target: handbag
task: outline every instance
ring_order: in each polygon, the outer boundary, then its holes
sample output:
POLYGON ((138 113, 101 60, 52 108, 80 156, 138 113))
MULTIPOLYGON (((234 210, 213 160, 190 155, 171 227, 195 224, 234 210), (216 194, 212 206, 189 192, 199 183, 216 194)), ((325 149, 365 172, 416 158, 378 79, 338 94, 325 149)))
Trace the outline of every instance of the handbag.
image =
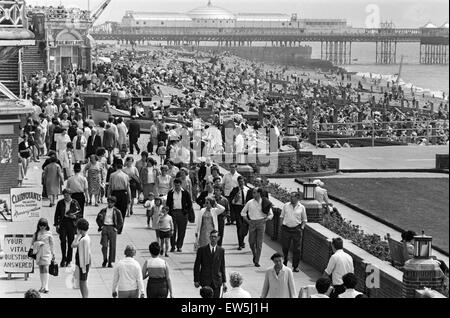
POLYGON ((52 260, 49 267, 49 274, 53 276, 57 277, 59 273, 59 268, 57 263, 53 260, 52 260))
POLYGON ((35 255, 32 247, 28 250, 28 257, 33 259, 36 260, 36 253, 35 255))

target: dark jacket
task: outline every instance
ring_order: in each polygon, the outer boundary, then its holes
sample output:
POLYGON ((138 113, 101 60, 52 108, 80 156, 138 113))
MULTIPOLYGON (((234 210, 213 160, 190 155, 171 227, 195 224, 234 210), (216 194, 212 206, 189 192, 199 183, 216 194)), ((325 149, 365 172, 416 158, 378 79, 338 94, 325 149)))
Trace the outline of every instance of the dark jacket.
MULTIPOLYGON (((231 190, 228 200, 229 198, 229 202, 231 205, 233 201, 240 190, 240 186, 233 188, 232 192, 231 190)), ((253 190, 249 188, 246 195, 246 198, 244 198, 244 205, 248 202, 253 198, 253 190)))
POLYGON ((91 154, 96 154, 98 148, 102 147, 102 141, 100 136, 99 135, 95 135, 95 137, 91 136, 88 139, 86 150, 86 154, 88 158, 91 154), (92 139, 95 138, 94 140, 92 139))
MULTIPOLYGON (((113 209, 113 220, 114 226, 117 230, 119 234, 121 233, 123 226, 123 219, 120 210, 118 210, 115 206, 113 209)), ((104 220, 106 215, 107 209, 108 208, 103 208, 98 214, 96 220, 96 222, 99 228, 98 231, 101 231, 104 225, 104 220)))
POLYGON ((131 120, 129 123, 128 134, 131 139, 139 139, 141 134, 140 127, 139 123, 135 120, 131 120))
MULTIPOLYGON (((182 193, 182 207, 183 213, 184 215, 188 215, 189 221, 189 222, 194 223, 195 221, 195 215, 190 194, 185 190, 183 188, 182 193)), ((169 209, 169 215, 173 215, 173 211, 174 201, 173 202, 174 189, 170 189, 167 196, 166 204, 169 209)))
POLYGON ((103 143, 103 147, 106 149, 110 149, 115 147, 117 142, 115 133, 111 130, 113 129, 106 129, 104 130, 103 143))
MULTIPOLYGON (((206 175, 207 169, 206 170, 206 165, 201 165, 199 169, 198 175, 200 183, 201 182, 204 180, 204 179, 206 175)), ((217 168, 217 166, 213 164, 212 166, 211 164, 211 170, 212 168, 212 167, 216 166, 217 168)))
POLYGON ((54 226, 60 226, 62 223, 64 219, 69 219, 73 220, 74 227, 76 222, 81 216, 81 210, 79 204, 76 200, 72 199, 70 206, 70 209, 67 214, 69 217, 66 216, 65 207, 65 200, 63 199, 58 202, 56 207, 54 219, 54 226))
POLYGON ((216 246, 216 250, 214 256, 211 254, 210 245, 208 244, 198 249, 194 267, 194 282, 198 282, 202 286, 209 286, 214 285, 214 287, 219 287, 226 282, 225 263, 225 251, 221 246, 216 246))

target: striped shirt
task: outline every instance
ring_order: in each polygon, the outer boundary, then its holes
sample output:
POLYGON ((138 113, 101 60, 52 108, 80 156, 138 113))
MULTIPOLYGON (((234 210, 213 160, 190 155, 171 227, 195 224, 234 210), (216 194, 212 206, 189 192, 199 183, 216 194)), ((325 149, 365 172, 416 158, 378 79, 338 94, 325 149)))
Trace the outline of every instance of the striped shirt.
POLYGON ((147 272, 149 276, 149 278, 166 278, 166 269, 168 266, 164 259, 159 258, 151 258, 147 260, 147 272))

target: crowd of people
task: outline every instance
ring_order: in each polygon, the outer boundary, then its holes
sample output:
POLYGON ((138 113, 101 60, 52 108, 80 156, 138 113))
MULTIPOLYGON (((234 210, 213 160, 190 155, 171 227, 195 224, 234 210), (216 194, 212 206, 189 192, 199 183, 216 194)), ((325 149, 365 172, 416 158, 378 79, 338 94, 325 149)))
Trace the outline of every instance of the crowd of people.
MULTIPOLYGON (((230 295, 248 297, 248 293, 240 288, 242 277, 239 273, 231 274, 230 279, 233 289, 226 294, 225 252, 222 246, 225 225, 236 225, 236 248, 243 251, 247 235, 254 266, 259 268, 266 223, 273 218, 272 204, 261 180, 255 180, 254 188, 247 186, 246 181, 236 170, 236 164, 230 164, 230 171, 222 175, 219 166, 214 163, 214 154, 224 151, 221 116, 214 116, 209 124, 201 121, 199 138, 195 140, 195 119, 199 120, 199 110, 209 108, 218 113, 236 110, 240 112, 257 111, 264 105, 263 121, 252 122, 243 116, 233 115, 235 137, 231 152, 242 153, 264 138, 260 128, 274 129, 278 138, 282 137, 284 122, 294 123, 300 136, 307 126, 307 104, 271 98, 263 94, 271 75, 264 67, 224 55, 211 59, 181 59, 174 50, 160 50, 147 53, 122 51, 115 55, 112 64, 97 65, 93 72, 66 70, 57 74, 37 74, 25 82, 26 95, 33 103, 34 110, 24 127, 19 146, 20 182, 26 177, 30 161, 39 161, 41 157, 47 157, 42 167, 43 196, 49 199, 50 207, 56 206, 53 224, 60 238, 62 257, 60 267, 71 267, 74 249, 80 289, 83 297, 88 297, 87 279, 91 262, 90 224, 85 218, 85 206, 100 207, 96 218, 103 258, 102 267, 114 268, 112 296, 124 298, 139 297, 159 298, 174 297, 166 258, 172 253, 182 253, 188 223, 196 223, 195 238, 196 259, 194 269, 194 286, 202 289, 202 294, 217 297, 230 295), (131 244, 125 248, 125 258, 116 263, 116 244, 136 204, 142 204, 146 210, 146 225, 155 231, 155 242, 149 245, 150 257, 142 266, 135 260, 136 250, 131 244), (118 101, 142 95, 162 98, 146 112, 140 103, 125 104, 132 117, 127 125, 123 118, 110 117, 107 121, 94 123, 80 93, 89 91, 109 93, 118 101), (143 116, 152 121, 147 149, 140 149, 141 129, 136 120, 143 116), (183 92, 170 97, 171 105, 177 109, 174 113, 163 105, 162 85, 174 87, 183 92), (169 125, 164 118, 177 117, 177 124, 169 125), (147 277, 149 282, 144 292, 143 281, 147 277), (135 161, 134 150, 140 155, 140 160, 135 161), (284 110, 291 109, 289 119, 284 110), (154 115, 159 110, 161 117, 154 115), (60 195, 65 197, 57 202, 60 195)), ((274 267, 267 272, 261 297, 297 297, 292 274, 299 272, 300 240, 307 220, 305 208, 299 201, 299 194, 294 192, 282 210, 282 254, 273 254, 274 267), (293 250, 292 270, 287 267, 291 245, 293 250)), ((298 91, 315 106, 314 122, 323 130, 337 115, 338 121, 354 120, 362 112, 366 113, 365 121, 376 115, 370 105, 357 107, 358 91, 350 86, 332 86, 302 78, 296 74, 290 74, 286 91, 298 91), (339 109, 324 101, 339 97, 348 102, 345 107, 339 109)), ((332 282, 322 279, 316 283, 320 295, 329 294, 330 285, 334 286, 333 295, 356 296, 352 261, 343 252, 341 243, 332 241, 337 253, 331 259, 325 275, 332 275, 332 282), (335 265, 345 261, 345 266, 335 265)), ((55 257, 54 245, 48 220, 40 220, 34 239, 42 285, 39 292, 49 293, 48 267, 55 257)), ((394 110, 389 110, 386 115, 393 121, 399 119, 394 110)), ((448 137, 448 123, 443 122, 442 133, 448 137)), ((443 120, 447 115, 443 109, 437 116, 443 120)), ((326 193, 320 193, 328 205, 326 193)))

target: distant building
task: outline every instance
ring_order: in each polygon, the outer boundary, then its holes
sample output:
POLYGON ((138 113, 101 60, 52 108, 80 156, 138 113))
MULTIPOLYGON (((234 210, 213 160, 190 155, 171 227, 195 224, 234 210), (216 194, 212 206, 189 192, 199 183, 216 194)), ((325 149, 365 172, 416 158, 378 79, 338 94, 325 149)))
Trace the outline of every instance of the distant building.
POLYGON ((333 31, 338 32, 346 30, 349 27, 346 20, 340 19, 298 19, 297 13, 291 15, 279 13, 239 13, 235 14, 225 9, 215 6, 209 1, 207 5, 196 8, 186 13, 160 12, 145 12, 127 11, 119 27, 123 30, 135 31, 139 29, 152 28, 175 28, 179 27, 188 28, 217 28, 221 29, 238 28, 265 28, 269 29, 280 28, 289 28, 302 29, 308 32, 328 32, 333 31))

